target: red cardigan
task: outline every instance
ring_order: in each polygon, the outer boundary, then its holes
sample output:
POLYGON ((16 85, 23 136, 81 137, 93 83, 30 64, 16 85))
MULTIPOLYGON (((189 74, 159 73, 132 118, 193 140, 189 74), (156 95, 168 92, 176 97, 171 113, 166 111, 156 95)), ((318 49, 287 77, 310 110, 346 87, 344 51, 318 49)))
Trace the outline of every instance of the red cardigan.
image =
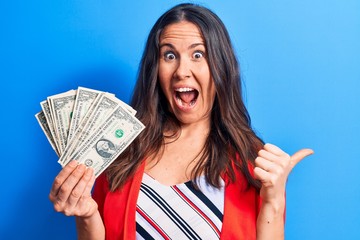
MULTIPOLYGON (((107 179, 104 173, 97 178, 93 193, 93 198, 97 201, 99 208, 105 227, 107 240, 135 240, 136 227, 135 222, 136 205, 145 165, 145 160, 132 178, 128 180, 122 189, 114 192, 110 192, 107 179)), ((256 240, 256 222, 260 207, 261 201, 258 193, 253 187, 247 188, 247 181, 241 172, 236 172, 237 182, 226 184, 225 189, 224 214, 220 239, 228 240, 237 239, 256 240)), ((229 182, 225 177, 225 182, 229 182)))

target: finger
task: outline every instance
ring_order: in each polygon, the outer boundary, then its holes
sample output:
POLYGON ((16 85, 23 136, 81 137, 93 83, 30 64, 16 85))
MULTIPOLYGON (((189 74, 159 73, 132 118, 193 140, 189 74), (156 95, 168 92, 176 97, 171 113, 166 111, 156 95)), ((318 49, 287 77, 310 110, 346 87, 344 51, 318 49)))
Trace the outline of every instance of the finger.
POLYGON ((90 181, 88 182, 84 191, 84 196, 91 196, 91 192, 95 182, 95 178, 96 179, 94 174, 94 170, 92 170, 91 177, 90 181))
POLYGON ((291 161, 293 165, 293 168, 297 164, 303 159, 308 156, 313 154, 315 152, 311 149, 302 149, 300 150, 291 156, 291 161))
POLYGON ((54 204, 55 209, 58 211, 62 211, 65 206, 70 195, 74 188, 83 176, 86 169, 85 165, 81 164, 76 167, 76 168, 69 176, 64 182, 61 186, 56 197, 54 204))
POLYGON ((93 174, 93 168, 87 168, 84 173, 83 175, 71 192, 70 196, 69 194, 68 202, 70 206, 75 206, 79 200, 84 194, 87 187, 88 183, 92 178, 93 174))
MULTIPOLYGON (((276 155, 273 153, 269 151, 263 149, 258 152, 258 156, 275 163, 279 163, 280 159, 278 155, 276 155)), ((290 156, 288 156, 288 161, 290 158, 290 156)), ((280 157, 282 157, 287 155, 283 155, 280 157)))
POLYGON ((257 179, 266 187, 270 185, 271 185, 272 181, 271 180, 271 174, 263 169, 258 167, 255 167, 254 170, 254 175, 255 179, 257 179))
POLYGON ((64 182, 74 170, 77 167, 78 163, 76 160, 73 160, 64 167, 56 177, 53 183, 50 193, 49 198, 53 201, 56 196, 57 195, 60 188, 64 182))
POLYGON ((272 144, 268 143, 264 145, 264 149, 269 152, 270 152, 275 155, 280 156, 287 155, 287 153, 286 153, 278 147, 272 144))
POLYGON ((267 172, 272 172, 270 171, 274 168, 274 164, 273 162, 268 160, 261 157, 257 157, 255 160, 255 166, 260 168, 267 172))
POLYGON ((96 209, 97 209, 97 205, 95 201, 92 199, 91 195, 91 191, 95 181, 95 175, 93 174, 89 182, 88 182, 83 194, 79 200, 76 207, 77 211, 77 213, 75 210, 75 214, 81 215, 84 216, 88 215, 96 209))

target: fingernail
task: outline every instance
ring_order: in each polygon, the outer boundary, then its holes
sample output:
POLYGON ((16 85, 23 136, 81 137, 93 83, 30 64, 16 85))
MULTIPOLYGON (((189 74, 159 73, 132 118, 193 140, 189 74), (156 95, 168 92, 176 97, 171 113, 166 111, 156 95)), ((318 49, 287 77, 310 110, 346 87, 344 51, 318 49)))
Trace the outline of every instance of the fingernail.
POLYGON ((86 170, 86 174, 91 175, 93 174, 93 168, 92 167, 88 167, 86 170))
POLYGON ((86 170, 86 166, 83 164, 79 164, 77 167, 77 169, 81 171, 85 171, 86 170))
POLYGON ((75 160, 73 160, 68 164, 72 167, 74 167, 78 165, 78 162, 75 160))

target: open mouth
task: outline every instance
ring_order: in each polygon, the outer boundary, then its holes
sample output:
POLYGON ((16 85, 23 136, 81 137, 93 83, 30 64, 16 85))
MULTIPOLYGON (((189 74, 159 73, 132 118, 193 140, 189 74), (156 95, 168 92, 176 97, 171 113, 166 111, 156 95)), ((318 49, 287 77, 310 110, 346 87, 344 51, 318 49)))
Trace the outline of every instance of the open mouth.
POLYGON ((190 107, 194 106, 198 97, 199 93, 196 89, 190 88, 178 88, 176 89, 175 90, 175 98, 178 105, 184 107, 190 107))

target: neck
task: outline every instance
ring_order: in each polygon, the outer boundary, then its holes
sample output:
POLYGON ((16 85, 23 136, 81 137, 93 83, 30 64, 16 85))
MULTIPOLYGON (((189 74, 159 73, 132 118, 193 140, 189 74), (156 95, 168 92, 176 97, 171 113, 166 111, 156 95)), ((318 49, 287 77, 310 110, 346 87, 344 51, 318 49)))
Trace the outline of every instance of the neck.
POLYGON ((173 138, 164 141, 169 142, 174 141, 174 138, 175 138, 180 141, 184 140, 187 141, 196 140, 196 142, 199 142, 204 143, 210 131, 210 120, 202 120, 204 121, 188 124, 182 124, 180 125, 180 129, 174 135, 174 132, 170 131, 163 133, 167 136, 172 136, 170 135, 176 136, 173 138))

